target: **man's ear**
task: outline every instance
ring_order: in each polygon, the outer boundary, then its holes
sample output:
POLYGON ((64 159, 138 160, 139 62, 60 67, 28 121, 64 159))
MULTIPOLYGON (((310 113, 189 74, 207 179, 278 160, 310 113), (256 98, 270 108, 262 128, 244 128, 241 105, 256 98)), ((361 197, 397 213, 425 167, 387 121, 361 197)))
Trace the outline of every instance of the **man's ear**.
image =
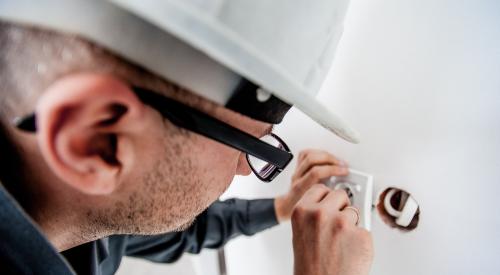
POLYGON ((42 155, 55 174, 67 183, 82 192, 89 194, 108 194, 114 191, 119 184, 124 171, 133 166, 134 158, 134 149, 132 137, 141 132, 145 113, 143 104, 126 84, 120 80, 108 75, 78 73, 69 75, 55 81, 43 94, 36 107, 37 121, 37 138, 42 155))

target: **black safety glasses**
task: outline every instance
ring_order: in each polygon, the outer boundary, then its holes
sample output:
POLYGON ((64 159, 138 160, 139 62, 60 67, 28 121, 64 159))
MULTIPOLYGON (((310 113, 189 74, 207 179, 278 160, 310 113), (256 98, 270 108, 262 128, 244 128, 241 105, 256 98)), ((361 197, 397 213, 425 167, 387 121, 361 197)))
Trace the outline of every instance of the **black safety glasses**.
MULTIPOLYGON (((160 113, 167 119, 177 126, 191 131, 224 144, 247 154, 247 160, 254 174, 261 180, 267 182, 271 181, 289 164, 293 157, 287 145, 277 136, 271 133, 259 139, 228 124, 212 117, 198 110, 152 91, 143 88, 133 87, 133 91, 143 103, 149 105, 160 113)), ((17 128, 29 132, 36 132, 36 115, 32 114, 16 121, 17 128)))

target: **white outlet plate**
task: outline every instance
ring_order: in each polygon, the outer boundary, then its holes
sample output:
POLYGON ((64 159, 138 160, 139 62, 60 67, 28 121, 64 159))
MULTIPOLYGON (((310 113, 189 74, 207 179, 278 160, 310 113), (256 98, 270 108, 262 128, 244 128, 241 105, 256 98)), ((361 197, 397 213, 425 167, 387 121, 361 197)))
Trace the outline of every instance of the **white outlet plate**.
POLYGON ((351 205, 356 207, 359 210, 360 218, 358 225, 360 227, 370 230, 371 226, 372 197, 373 191, 373 176, 362 172, 351 169, 349 169, 350 172, 348 176, 342 177, 332 177, 324 184, 333 189, 347 188, 352 192, 351 205))

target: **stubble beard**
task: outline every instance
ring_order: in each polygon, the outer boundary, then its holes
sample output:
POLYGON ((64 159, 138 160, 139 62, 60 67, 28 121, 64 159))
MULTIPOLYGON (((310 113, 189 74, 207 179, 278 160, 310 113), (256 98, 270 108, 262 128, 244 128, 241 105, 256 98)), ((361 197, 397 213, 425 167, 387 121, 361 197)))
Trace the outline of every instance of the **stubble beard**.
MULTIPOLYGON (((117 202, 113 205, 112 209, 89 212, 88 217, 91 221, 90 231, 99 227, 105 231, 105 235, 120 234, 132 234, 149 235, 184 230, 194 223, 197 215, 207 208, 206 195, 208 189, 207 184, 203 184, 200 170, 191 158, 194 154, 190 151, 190 147, 184 132, 176 135, 169 135, 159 147, 164 148, 158 152, 162 157, 150 170, 137 180, 139 184, 138 188, 124 199, 117 202)), ((132 180, 129 184, 134 184, 132 180)))

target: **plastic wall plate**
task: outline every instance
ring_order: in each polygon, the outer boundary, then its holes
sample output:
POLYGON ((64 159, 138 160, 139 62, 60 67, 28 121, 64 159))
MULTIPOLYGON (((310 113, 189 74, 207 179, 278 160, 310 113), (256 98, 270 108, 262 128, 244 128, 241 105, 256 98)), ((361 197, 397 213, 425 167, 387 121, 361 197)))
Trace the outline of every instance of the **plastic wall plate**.
POLYGON ((373 176, 362 172, 351 169, 349 169, 350 172, 348 176, 342 177, 332 177, 325 182, 327 186, 333 189, 345 189, 351 199, 351 205, 355 207, 359 210, 360 218, 358 225, 360 227, 370 230, 371 226, 372 195, 373 193, 373 176))

